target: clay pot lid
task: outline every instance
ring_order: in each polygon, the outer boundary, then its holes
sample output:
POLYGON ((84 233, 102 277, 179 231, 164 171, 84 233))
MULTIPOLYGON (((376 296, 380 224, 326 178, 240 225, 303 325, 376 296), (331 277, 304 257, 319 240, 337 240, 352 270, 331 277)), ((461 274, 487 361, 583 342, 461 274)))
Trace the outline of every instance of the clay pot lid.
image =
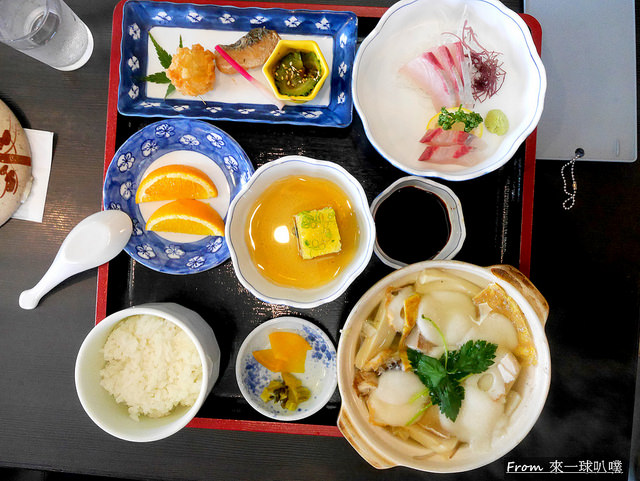
POLYGON ((25 133, 18 120, 11 110, 0 99, 0 225, 4 224, 20 206, 28 196, 32 184, 31 161, 31 154, 29 144, 25 133))

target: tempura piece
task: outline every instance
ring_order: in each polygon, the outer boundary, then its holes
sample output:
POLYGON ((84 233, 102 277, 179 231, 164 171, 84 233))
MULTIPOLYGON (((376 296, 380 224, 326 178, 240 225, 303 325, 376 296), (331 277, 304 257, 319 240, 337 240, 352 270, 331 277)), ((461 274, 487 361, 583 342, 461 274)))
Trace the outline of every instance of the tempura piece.
POLYGON ((173 55, 171 64, 166 73, 171 82, 179 92, 185 95, 194 96, 202 95, 213 89, 215 78, 215 67, 214 54, 210 51, 205 49, 199 44, 194 44, 191 48, 185 47, 178 49, 177 53, 173 55))

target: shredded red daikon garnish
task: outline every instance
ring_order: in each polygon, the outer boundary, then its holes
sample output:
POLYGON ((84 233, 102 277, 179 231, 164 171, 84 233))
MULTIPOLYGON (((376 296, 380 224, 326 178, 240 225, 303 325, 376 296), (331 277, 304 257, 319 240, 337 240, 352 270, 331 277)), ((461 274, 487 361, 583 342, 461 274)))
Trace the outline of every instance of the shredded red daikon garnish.
POLYGON ((468 50, 473 69, 471 81, 473 98, 477 101, 482 102, 494 96, 501 88, 504 82, 506 72, 502 67, 503 63, 499 57, 503 54, 500 52, 489 50, 484 47, 479 43, 478 38, 472 27, 465 21, 462 31, 462 38, 455 35, 462 43, 464 47, 468 50))

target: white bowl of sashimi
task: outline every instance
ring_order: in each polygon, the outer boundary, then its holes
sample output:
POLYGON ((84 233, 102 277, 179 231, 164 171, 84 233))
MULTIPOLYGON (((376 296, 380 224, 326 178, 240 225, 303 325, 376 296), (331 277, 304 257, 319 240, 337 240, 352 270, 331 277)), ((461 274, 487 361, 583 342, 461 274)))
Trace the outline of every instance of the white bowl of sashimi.
POLYGON ((338 425, 345 437, 366 461, 380 469, 402 466, 429 472, 442 473, 468 471, 493 462, 513 449, 531 430, 543 409, 549 389, 551 372, 549 348, 544 330, 549 308, 543 296, 521 272, 510 266, 501 265, 485 268, 457 261, 424 261, 393 272, 367 291, 351 312, 343 328, 338 348, 338 381, 342 402, 338 425))
POLYGON ((366 37, 358 51, 354 64, 352 85, 354 104, 362 120, 367 137, 378 152, 397 168, 414 175, 434 177, 457 181, 475 178, 499 168, 511 159, 519 147, 536 127, 542 113, 546 87, 546 74, 528 27, 518 15, 496 0, 402 0, 391 7, 383 16, 374 30, 366 37))

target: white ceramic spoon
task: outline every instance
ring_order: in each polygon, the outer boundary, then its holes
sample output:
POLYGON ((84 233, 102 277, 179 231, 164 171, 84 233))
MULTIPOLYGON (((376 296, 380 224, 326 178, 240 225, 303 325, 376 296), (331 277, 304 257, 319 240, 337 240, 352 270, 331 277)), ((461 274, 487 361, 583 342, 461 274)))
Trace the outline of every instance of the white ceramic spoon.
POLYGON ((90 215, 75 226, 69 233, 63 242, 51 266, 34 288, 22 292, 19 298, 19 305, 24 309, 34 309, 42 297, 61 282, 71 276, 105 263, 112 259, 125 247, 132 233, 132 222, 128 215, 118 210, 107 210, 90 215))

